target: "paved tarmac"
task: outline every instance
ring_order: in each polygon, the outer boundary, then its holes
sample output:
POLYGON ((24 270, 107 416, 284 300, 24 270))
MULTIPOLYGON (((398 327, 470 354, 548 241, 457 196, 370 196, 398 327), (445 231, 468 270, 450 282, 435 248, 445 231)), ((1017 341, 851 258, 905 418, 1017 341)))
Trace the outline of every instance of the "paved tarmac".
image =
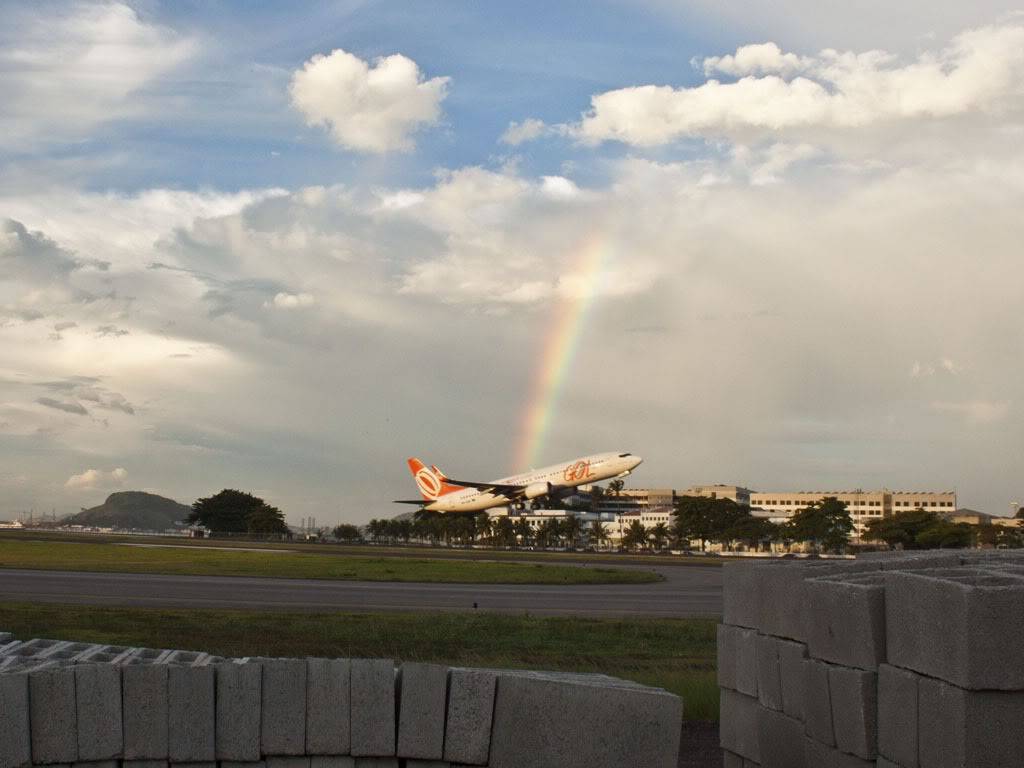
POLYGON ((700 566, 634 566, 663 573, 665 582, 637 585, 590 585, 566 586, 445 584, 341 581, 247 577, 192 576, 0 569, 0 600, 148 607, 234 608, 256 610, 349 611, 465 611, 474 610, 545 615, 683 617, 720 615, 722 601, 721 568, 700 566))

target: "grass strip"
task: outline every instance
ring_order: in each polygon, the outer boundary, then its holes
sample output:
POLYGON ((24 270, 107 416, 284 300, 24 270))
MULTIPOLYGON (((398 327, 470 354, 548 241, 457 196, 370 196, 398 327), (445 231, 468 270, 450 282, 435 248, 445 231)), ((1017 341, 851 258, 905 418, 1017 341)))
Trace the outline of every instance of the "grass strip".
POLYGON ((0 603, 0 628, 20 638, 45 637, 106 644, 201 650, 225 656, 273 656, 378 657, 459 665, 602 673, 664 688, 683 697, 685 719, 717 720, 719 712, 715 668, 715 619, 600 619, 565 617, 542 617, 480 613, 397 614, 387 613, 293 613, 198 609, 113 608, 54 604, 0 603))
POLYGON ((341 580, 494 584, 634 584, 660 581, 662 577, 653 571, 577 565, 454 560, 406 557, 340 556, 328 557, 302 552, 281 552, 229 551, 198 547, 146 547, 91 543, 72 543, 57 541, 25 541, 0 539, 0 568, 13 568, 186 575, 247 576, 341 580))

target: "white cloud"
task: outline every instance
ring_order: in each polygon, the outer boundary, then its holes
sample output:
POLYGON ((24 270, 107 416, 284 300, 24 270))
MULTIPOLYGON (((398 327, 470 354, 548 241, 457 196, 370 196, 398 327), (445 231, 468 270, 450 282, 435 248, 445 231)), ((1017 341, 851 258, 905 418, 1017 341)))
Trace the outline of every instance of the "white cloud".
POLYGON ((40 142, 73 140, 87 135, 96 125, 142 113, 139 92, 189 58, 197 49, 195 42, 168 29, 144 22, 130 6, 111 2, 77 2, 66 6, 30 5, 28 9, 6 11, 0 41, 0 144, 21 149, 40 142))
POLYGON ((704 69, 741 77, 727 84, 713 79, 693 88, 645 85, 604 92, 591 97, 591 109, 570 132, 587 144, 613 140, 639 146, 655 146, 692 136, 772 135, 802 129, 849 130, 910 120, 938 120, 971 113, 998 114, 1019 110, 1024 92, 1024 25, 1011 22, 964 31, 942 50, 923 53, 909 63, 881 51, 841 52, 826 49, 813 58, 784 53, 773 43, 742 47, 733 55, 705 60, 704 69))
POLYGON ((952 402, 938 401, 931 404, 932 408, 939 412, 950 413, 961 417, 972 424, 986 425, 1004 421, 1010 412, 1010 403, 1003 401, 997 402, 979 399, 960 402, 952 402))
POLYGON ((535 118, 528 118, 520 122, 512 121, 500 138, 501 142, 514 146, 541 137, 548 129, 544 122, 535 118))
POLYGON ((128 471, 121 466, 108 472, 95 469, 88 469, 81 473, 73 475, 65 482, 64 487, 69 490, 76 491, 91 490, 120 487, 126 483, 128 476, 128 471))
POLYGON ((372 65, 345 50, 337 49, 327 55, 317 54, 293 74, 290 89, 293 106, 303 114, 308 125, 328 127, 334 142, 345 148, 374 153, 411 150, 413 146, 412 134, 418 129, 436 124, 441 116, 441 103, 446 96, 449 77, 437 77, 425 80, 416 63, 400 54, 377 58, 372 65))
POLYGON ((283 309, 291 309, 311 306, 315 303, 315 299, 313 295, 306 293, 292 294, 284 292, 279 292, 274 297, 272 302, 265 305, 283 309))

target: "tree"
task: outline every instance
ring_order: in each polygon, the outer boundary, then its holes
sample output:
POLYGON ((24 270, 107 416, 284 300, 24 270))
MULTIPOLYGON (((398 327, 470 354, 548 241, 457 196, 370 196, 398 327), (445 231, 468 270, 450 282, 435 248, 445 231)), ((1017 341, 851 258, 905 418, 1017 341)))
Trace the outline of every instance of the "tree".
POLYGON ((621 479, 614 479, 608 483, 607 490, 608 495, 618 497, 624 488, 625 482, 621 479))
POLYGON ((705 542, 710 541, 727 542, 726 532, 740 519, 749 515, 749 509, 736 503, 730 499, 698 496, 682 496, 676 502, 673 514, 673 536, 682 544, 697 539, 702 552, 705 548, 705 542))
POLYGON ((347 542, 353 542, 362 539, 362 535, 358 526, 350 524, 340 524, 333 529, 332 534, 336 539, 347 542))
POLYGON ((476 538, 482 541, 486 541, 492 536, 492 521, 486 511, 481 511, 475 515, 473 519, 476 538))
POLYGON ((981 525, 976 527, 975 534, 979 544, 985 546, 1014 549, 1024 548, 1024 532, 1019 525, 1015 526, 991 525, 981 525))
POLYGON ((577 545, 582 532, 582 523, 580 519, 574 515, 568 515, 561 523, 561 533, 570 548, 574 549, 577 545))
POLYGON ((588 533, 590 541, 594 544, 596 548, 600 548, 601 542, 608 540, 608 534, 605 525, 599 520, 594 520, 591 524, 588 533))
POLYGON ((835 497, 827 497, 797 512, 788 524, 789 533, 794 540, 799 541, 810 542, 815 550, 822 549, 826 551, 839 552, 847 545, 854 524, 845 503, 835 497))
POLYGON ((659 522, 650 529, 649 536, 655 550, 659 550, 663 549, 670 535, 669 527, 663 522, 659 522))
POLYGON ((537 531, 536 539, 539 545, 546 548, 559 545, 562 532, 562 526, 557 518, 551 517, 543 521, 537 531))
POLYGON ((247 493, 232 489, 225 489, 211 497, 201 498, 194 502, 188 519, 188 523, 197 523, 215 533, 237 533, 286 534, 290 531, 284 521, 283 513, 278 509, 269 505, 262 499, 247 493))
POLYGON ((375 518, 370 520, 366 527, 367 533, 375 542, 379 542, 387 536, 387 521, 385 520, 375 518))
POLYGON ((640 521, 634 520, 628 526, 622 538, 622 545, 627 548, 639 549, 643 548, 647 545, 648 535, 647 530, 640 521))
POLYGON ((528 546, 534 538, 533 534, 533 530, 529 522, 526 518, 521 517, 513 524, 515 535, 519 542, 520 546, 528 546))
POLYGON ((765 518, 748 515, 735 521, 725 534, 729 541, 739 541, 753 551, 758 551, 763 543, 775 540, 779 537, 779 526, 765 518))
POLYGON ((594 485, 590 487, 589 494, 589 507, 591 512, 597 512, 600 505, 604 498, 604 489, 600 486, 594 485))
POLYGON ((496 543, 507 548, 515 545, 516 537, 515 528, 512 521, 508 516, 497 518, 494 524, 493 529, 493 536, 496 543))
POLYGON ((863 539, 886 542, 891 548, 900 548, 906 550, 940 548, 953 548, 970 546, 973 538, 971 527, 965 524, 953 524, 943 519, 938 514, 920 509, 897 513, 891 517, 872 520, 866 525, 863 539))
POLYGON ((943 519, 939 519, 932 525, 919 533, 917 543, 921 549, 955 548, 966 548, 972 546, 974 537, 970 525, 963 523, 953 523, 943 519))

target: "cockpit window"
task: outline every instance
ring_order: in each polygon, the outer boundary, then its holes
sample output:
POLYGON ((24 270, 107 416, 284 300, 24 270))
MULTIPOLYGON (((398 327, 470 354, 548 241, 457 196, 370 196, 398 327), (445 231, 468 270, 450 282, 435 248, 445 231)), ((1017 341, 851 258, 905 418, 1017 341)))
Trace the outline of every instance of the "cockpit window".
POLYGON ((619 454, 619 458, 622 458, 631 456, 631 453, 622 453, 624 454, 619 454))

